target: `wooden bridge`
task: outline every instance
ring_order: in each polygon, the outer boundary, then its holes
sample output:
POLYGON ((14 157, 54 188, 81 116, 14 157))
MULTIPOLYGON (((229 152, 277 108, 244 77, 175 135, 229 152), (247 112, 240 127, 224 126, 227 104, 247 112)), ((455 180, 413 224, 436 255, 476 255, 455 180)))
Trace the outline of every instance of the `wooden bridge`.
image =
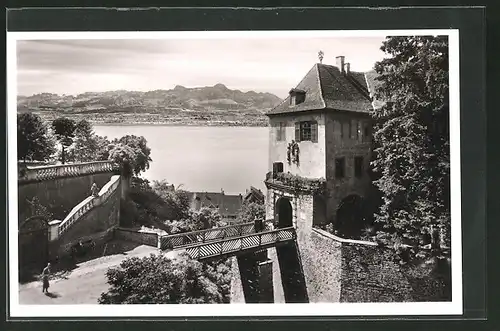
MULTIPOLYGON (((160 238, 160 249, 184 249, 192 258, 200 260, 222 257, 262 250, 292 241, 296 240, 296 233, 294 227, 281 228, 277 229, 265 229, 265 226, 260 227, 258 222, 252 222, 223 227, 164 236, 160 238)), ((263 225, 270 222, 262 222, 263 225)))

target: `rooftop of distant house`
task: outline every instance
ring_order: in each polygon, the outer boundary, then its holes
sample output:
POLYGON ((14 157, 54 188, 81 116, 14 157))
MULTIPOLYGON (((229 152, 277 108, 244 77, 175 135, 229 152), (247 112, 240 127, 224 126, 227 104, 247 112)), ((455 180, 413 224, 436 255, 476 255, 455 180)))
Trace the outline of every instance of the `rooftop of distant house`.
POLYGON ((243 199, 246 201, 252 201, 263 202, 265 198, 265 197, 261 190, 251 186, 249 190, 247 190, 245 194, 243 199))
POLYGON ((316 110, 341 111, 346 111, 367 113, 373 109, 372 100, 373 92, 377 82, 375 79, 376 73, 372 71, 366 73, 351 71, 350 64, 345 62, 345 56, 338 56, 336 59, 336 66, 319 63, 315 64, 298 84, 298 85, 290 90, 288 97, 277 106, 267 113, 268 116, 316 110))
POLYGON ((221 189, 221 192, 188 192, 189 198, 193 209, 198 210, 203 207, 214 207, 219 209, 219 213, 223 216, 228 215, 236 215, 239 211, 241 207, 243 198, 241 194, 237 195, 227 195, 221 189), (195 203, 196 201, 201 203, 195 203))

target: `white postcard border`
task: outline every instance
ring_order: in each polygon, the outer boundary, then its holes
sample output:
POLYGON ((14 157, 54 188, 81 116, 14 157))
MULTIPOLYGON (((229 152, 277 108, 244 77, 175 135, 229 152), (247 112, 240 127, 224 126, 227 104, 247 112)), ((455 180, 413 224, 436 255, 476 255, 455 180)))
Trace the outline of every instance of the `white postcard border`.
POLYGON ((8 127, 8 198, 9 234, 8 266, 10 283, 8 287, 10 294, 6 304, 10 306, 10 317, 131 317, 250 316, 340 316, 459 315, 463 314, 462 270, 460 156, 460 109, 459 86, 459 31, 455 29, 434 29, 430 30, 413 29, 409 30, 383 30, 329 31, 325 30, 289 31, 222 31, 114 32, 7 32, 7 93, 8 109, 7 113, 8 127), (17 145, 17 109, 17 91, 16 44, 18 40, 77 39, 158 39, 255 38, 273 38, 328 37, 337 38, 344 37, 406 36, 410 35, 449 35, 449 54, 450 114, 451 207, 452 287, 452 302, 396 303, 330 303, 284 304, 152 305, 19 305, 18 262, 18 228, 17 145))

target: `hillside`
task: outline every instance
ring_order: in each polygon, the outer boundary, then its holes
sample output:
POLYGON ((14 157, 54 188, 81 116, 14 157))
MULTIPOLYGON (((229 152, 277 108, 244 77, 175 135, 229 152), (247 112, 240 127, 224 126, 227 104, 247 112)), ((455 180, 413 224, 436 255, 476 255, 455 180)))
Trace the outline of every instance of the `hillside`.
POLYGON ((102 92, 88 92, 74 96, 43 93, 30 96, 18 96, 17 102, 18 112, 35 112, 47 120, 62 116, 78 119, 85 118, 93 123, 112 124, 147 124, 210 125, 267 125, 267 119, 263 114, 282 101, 276 96, 270 93, 244 92, 237 90, 231 90, 221 83, 214 86, 191 88, 178 86, 170 90, 159 90, 144 92, 122 90, 102 92))

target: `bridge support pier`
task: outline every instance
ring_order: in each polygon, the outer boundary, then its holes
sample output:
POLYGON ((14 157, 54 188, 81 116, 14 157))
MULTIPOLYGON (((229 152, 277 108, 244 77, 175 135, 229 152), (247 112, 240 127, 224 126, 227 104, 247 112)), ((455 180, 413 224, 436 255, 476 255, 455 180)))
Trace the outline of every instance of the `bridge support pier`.
POLYGON ((267 250, 263 250, 258 252, 238 255, 237 258, 243 289, 246 304, 247 303, 274 303, 273 281, 272 266, 272 261, 267 258, 267 250))
POLYGON ((309 302, 306 284, 297 243, 293 242, 282 245, 276 247, 276 250, 279 264, 282 283, 286 303, 307 303, 309 302))

